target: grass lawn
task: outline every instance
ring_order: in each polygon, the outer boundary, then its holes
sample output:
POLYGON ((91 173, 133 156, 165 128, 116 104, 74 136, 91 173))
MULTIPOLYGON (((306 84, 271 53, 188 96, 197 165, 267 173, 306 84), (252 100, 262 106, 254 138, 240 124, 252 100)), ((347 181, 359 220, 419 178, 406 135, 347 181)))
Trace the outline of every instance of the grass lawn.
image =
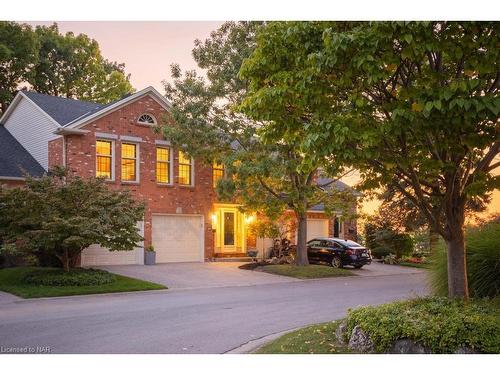
POLYGON ((338 324, 336 321, 309 326, 287 334, 263 346, 254 353, 259 354, 323 354, 350 353, 347 348, 337 343, 335 333, 338 324))
POLYGON ((408 267, 421 268, 425 269, 429 269, 431 266, 431 264, 427 263, 420 263, 422 264, 417 263, 405 262, 401 262, 397 265, 408 267))
MULTIPOLYGON (((0 290, 25 298, 31 298, 50 297, 93 294, 123 292, 153 290, 166 289, 165 286, 137 279, 116 275, 116 281, 108 285, 88 286, 39 286, 27 284, 23 282, 23 277, 28 273, 35 270, 40 270, 43 268, 31 267, 19 267, 0 270, 0 290)), ((51 271, 54 268, 47 268, 43 270, 51 271)))
POLYGON ((261 271, 274 274, 302 279, 326 278, 329 277, 352 276, 355 274, 346 269, 339 269, 328 266, 320 265, 313 265, 301 266, 286 264, 280 265, 266 265, 259 268, 261 271))

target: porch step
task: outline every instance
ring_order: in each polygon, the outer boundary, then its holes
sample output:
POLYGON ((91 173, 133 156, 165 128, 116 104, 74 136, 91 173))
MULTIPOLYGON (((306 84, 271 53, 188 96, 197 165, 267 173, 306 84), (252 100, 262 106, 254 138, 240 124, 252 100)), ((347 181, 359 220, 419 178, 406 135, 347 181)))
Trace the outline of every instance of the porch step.
POLYGON ((213 260, 215 262, 252 262, 253 260, 253 258, 249 257, 214 257, 213 260))

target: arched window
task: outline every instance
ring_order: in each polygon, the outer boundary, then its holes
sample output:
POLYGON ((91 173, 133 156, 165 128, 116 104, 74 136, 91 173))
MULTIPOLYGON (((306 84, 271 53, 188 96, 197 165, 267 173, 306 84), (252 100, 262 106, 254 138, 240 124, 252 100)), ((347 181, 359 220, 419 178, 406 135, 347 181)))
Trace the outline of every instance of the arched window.
POLYGON ((148 114, 142 114, 138 119, 137 123, 138 122, 140 124, 150 125, 154 125, 156 124, 156 120, 152 115, 148 114))

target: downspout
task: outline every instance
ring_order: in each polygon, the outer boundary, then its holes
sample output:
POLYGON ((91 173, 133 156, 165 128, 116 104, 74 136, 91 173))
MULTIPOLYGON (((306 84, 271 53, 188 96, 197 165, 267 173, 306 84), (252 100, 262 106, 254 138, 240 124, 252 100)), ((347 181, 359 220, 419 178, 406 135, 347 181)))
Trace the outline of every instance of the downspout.
POLYGON ((66 142, 65 135, 62 135, 62 153, 63 153, 62 157, 63 167, 67 168, 66 167, 66 142))

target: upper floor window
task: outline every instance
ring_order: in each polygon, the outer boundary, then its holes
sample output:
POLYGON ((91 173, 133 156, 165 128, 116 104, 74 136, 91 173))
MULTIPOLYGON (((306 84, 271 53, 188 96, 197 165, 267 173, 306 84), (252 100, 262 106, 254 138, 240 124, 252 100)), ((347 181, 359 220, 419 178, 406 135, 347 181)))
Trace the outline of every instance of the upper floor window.
POLYGON ((122 181, 138 181, 138 173, 137 166, 138 168, 137 157, 137 144, 129 143, 122 143, 121 148, 122 146, 121 171, 121 177, 122 181))
POLYGON ((114 177, 113 164, 114 166, 113 159, 114 155, 113 148, 113 141, 105 140, 96 140, 96 177, 103 177, 111 181, 114 177))
POLYGON ((212 169, 213 171, 213 187, 215 188, 217 184, 218 180, 219 180, 224 177, 225 171, 224 165, 223 164, 219 164, 214 162, 212 169))
POLYGON ((171 184, 171 178, 170 173, 171 169, 170 152, 170 147, 156 147, 156 178, 158 183, 165 184, 171 184))
POLYGON ((179 184, 184 185, 192 185, 192 158, 191 158, 185 153, 181 151, 180 150, 178 155, 179 155, 178 159, 179 163, 179 184))
POLYGON ((139 117, 137 122, 140 124, 150 125, 154 125, 156 124, 156 120, 152 115, 148 114, 143 114, 140 116, 139 117))

